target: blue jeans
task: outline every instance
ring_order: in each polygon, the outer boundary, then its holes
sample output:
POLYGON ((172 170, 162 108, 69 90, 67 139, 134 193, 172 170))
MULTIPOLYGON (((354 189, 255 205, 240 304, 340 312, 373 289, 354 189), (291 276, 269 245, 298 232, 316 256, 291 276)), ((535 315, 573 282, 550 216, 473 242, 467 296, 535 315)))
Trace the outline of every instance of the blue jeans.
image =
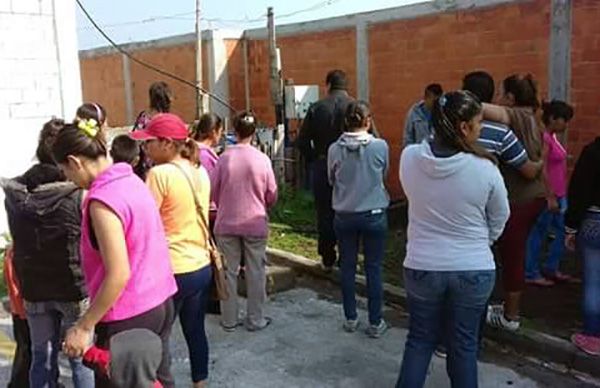
POLYGON ((341 280, 345 318, 351 320, 357 319, 357 314, 355 290, 355 279, 359 245, 361 239, 364 247, 364 265, 367 282, 368 310, 370 324, 379 325, 382 318, 382 306, 383 292, 381 275, 387 230, 387 216, 385 208, 380 210, 358 213, 335 213, 334 226, 338 240, 340 255, 341 280))
POLYGON ((539 266, 539 258, 541 254, 543 242, 546 238, 549 227, 555 232, 555 238, 550 245, 549 250, 548 257, 545 264, 545 272, 550 273, 556 273, 559 269, 559 265, 564 253, 564 242, 565 234, 564 217, 567 206, 567 199, 563 197, 558 199, 560 212, 552 212, 547 209, 541 213, 529 236, 527 244, 526 269, 526 279, 538 279, 542 277, 539 266))
POLYGON ((583 333, 592 336, 600 336, 600 214, 589 212, 578 233, 578 249, 582 258, 583 262, 583 333))
POLYGON ((443 339, 447 347, 447 372, 454 388, 473 388, 478 386, 477 365, 478 339, 481 318, 485 311, 486 304, 494 286, 495 270, 477 271, 454 271, 450 272, 413 270, 404 268, 405 287, 408 295, 409 329, 400 375, 396 384, 396 388, 419 388, 424 386, 429 364, 434 350, 443 339))
MULTIPOLYGON (((57 387, 59 374, 58 363, 58 357, 61 350, 61 342, 67 329, 74 325, 86 308, 87 301, 77 302, 61 302, 50 301, 46 302, 26 303, 26 311, 28 324, 30 329, 32 356, 32 362, 29 377, 31 387, 48 388, 57 387)), ((82 364, 81 358, 69 359, 72 372, 72 380, 75 388, 94 388, 94 378, 93 371, 82 364)))
POLYGON ((205 315, 206 309, 212 277, 212 267, 209 265, 201 269, 193 272, 175 275, 178 291, 174 297, 175 315, 179 317, 182 329, 188 348, 191 367, 191 376, 194 383, 206 380, 208 376, 208 366, 209 352, 208 343, 205 330, 205 315))

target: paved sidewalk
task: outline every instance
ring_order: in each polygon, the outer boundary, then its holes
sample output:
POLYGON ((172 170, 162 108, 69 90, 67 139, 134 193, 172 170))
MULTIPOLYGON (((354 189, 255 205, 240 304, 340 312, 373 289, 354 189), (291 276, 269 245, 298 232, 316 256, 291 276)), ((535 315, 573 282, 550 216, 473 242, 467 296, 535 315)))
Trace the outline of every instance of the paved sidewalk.
MULTIPOLYGON (((211 350, 210 387, 259 387, 263 388, 290 387, 392 387, 396 379, 404 346, 406 329, 391 328, 381 340, 370 339, 362 332, 347 334, 341 328, 341 306, 331 301, 322 299, 313 291, 305 289, 296 289, 272 297, 267 309, 269 316, 273 318, 273 324, 263 332, 251 333, 241 329, 234 333, 226 333, 218 327, 217 317, 209 316, 207 321, 211 350)), ((487 363, 480 363, 480 387, 529 387, 546 386, 505 367, 487 363)), ((177 324, 172 349, 174 357, 173 369, 179 386, 188 386, 189 362, 185 345, 177 324)), ((427 387, 449 387, 444 360, 434 357, 427 387)), ((6 346, 10 347, 6 334, 0 340, 0 348, 5 350, 0 356, 0 385, 5 386, 10 369, 6 346)), ((4 334, 10 331, 9 319, 0 320, 0 329, 4 334)), ((567 384, 559 384, 561 376, 555 386, 575 386, 570 379, 567 384)), ((364 322, 366 313, 361 310, 360 317, 364 322)))

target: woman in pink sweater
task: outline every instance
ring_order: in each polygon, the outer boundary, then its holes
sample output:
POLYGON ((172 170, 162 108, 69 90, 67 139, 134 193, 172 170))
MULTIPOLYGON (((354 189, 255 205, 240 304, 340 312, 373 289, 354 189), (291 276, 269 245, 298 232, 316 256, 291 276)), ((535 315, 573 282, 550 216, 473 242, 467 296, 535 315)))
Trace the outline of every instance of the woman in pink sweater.
POLYGON ((245 326, 250 331, 262 330, 269 325, 270 319, 264 316, 263 309, 266 298, 266 276, 265 269, 268 228, 268 218, 267 211, 277 200, 277 187, 270 159, 251 145, 256 129, 257 118, 250 112, 243 112, 236 117, 233 124, 238 141, 236 145, 228 147, 219 160, 211 176, 212 185, 211 196, 218 210, 215 225, 215 233, 219 247, 223 253, 227 264, 230 298, 222 303, 222 326, 227 331, 234 331, 238 325, 237 276, 243 251, 246 264, 246 281, 248 293, 245 326))

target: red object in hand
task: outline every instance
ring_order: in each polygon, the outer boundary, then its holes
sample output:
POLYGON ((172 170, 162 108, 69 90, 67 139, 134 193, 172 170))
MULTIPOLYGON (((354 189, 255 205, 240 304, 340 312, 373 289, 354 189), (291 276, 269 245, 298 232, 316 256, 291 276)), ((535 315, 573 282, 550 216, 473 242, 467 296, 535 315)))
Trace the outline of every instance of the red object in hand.
POLYGON ((110 352, 96 347, 97 346, 93 346, 86 351, 83 357, 83 364, 87 367, 102 375, 107 377, 109 376, 110 358, 110 352))

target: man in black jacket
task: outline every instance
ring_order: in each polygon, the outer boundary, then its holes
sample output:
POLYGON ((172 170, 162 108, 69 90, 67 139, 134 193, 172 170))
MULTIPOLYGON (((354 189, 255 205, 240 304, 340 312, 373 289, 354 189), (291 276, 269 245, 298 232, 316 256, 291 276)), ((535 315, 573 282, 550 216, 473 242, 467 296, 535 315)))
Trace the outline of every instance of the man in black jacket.
POLYGON ((332 196, 332 188, 329 184, 327 174, 327 154, 329 146, 338 139, 343 132, 345 112, 349 103, 354 100, 347 92, 347 78, 345 72, 341 70, 332 70, 327 74, 326 81, 328 88, 328 96, 311 105, 302 124, 297 142, 297 146, 305 159, 313 162, 313 192, 316 206, 318 235, 318 252, 322 259, 322 264, 327 271, 331 270, 337 259, 336 248, 336 238, 333 226, 334 213, 331 202, 332 196))

